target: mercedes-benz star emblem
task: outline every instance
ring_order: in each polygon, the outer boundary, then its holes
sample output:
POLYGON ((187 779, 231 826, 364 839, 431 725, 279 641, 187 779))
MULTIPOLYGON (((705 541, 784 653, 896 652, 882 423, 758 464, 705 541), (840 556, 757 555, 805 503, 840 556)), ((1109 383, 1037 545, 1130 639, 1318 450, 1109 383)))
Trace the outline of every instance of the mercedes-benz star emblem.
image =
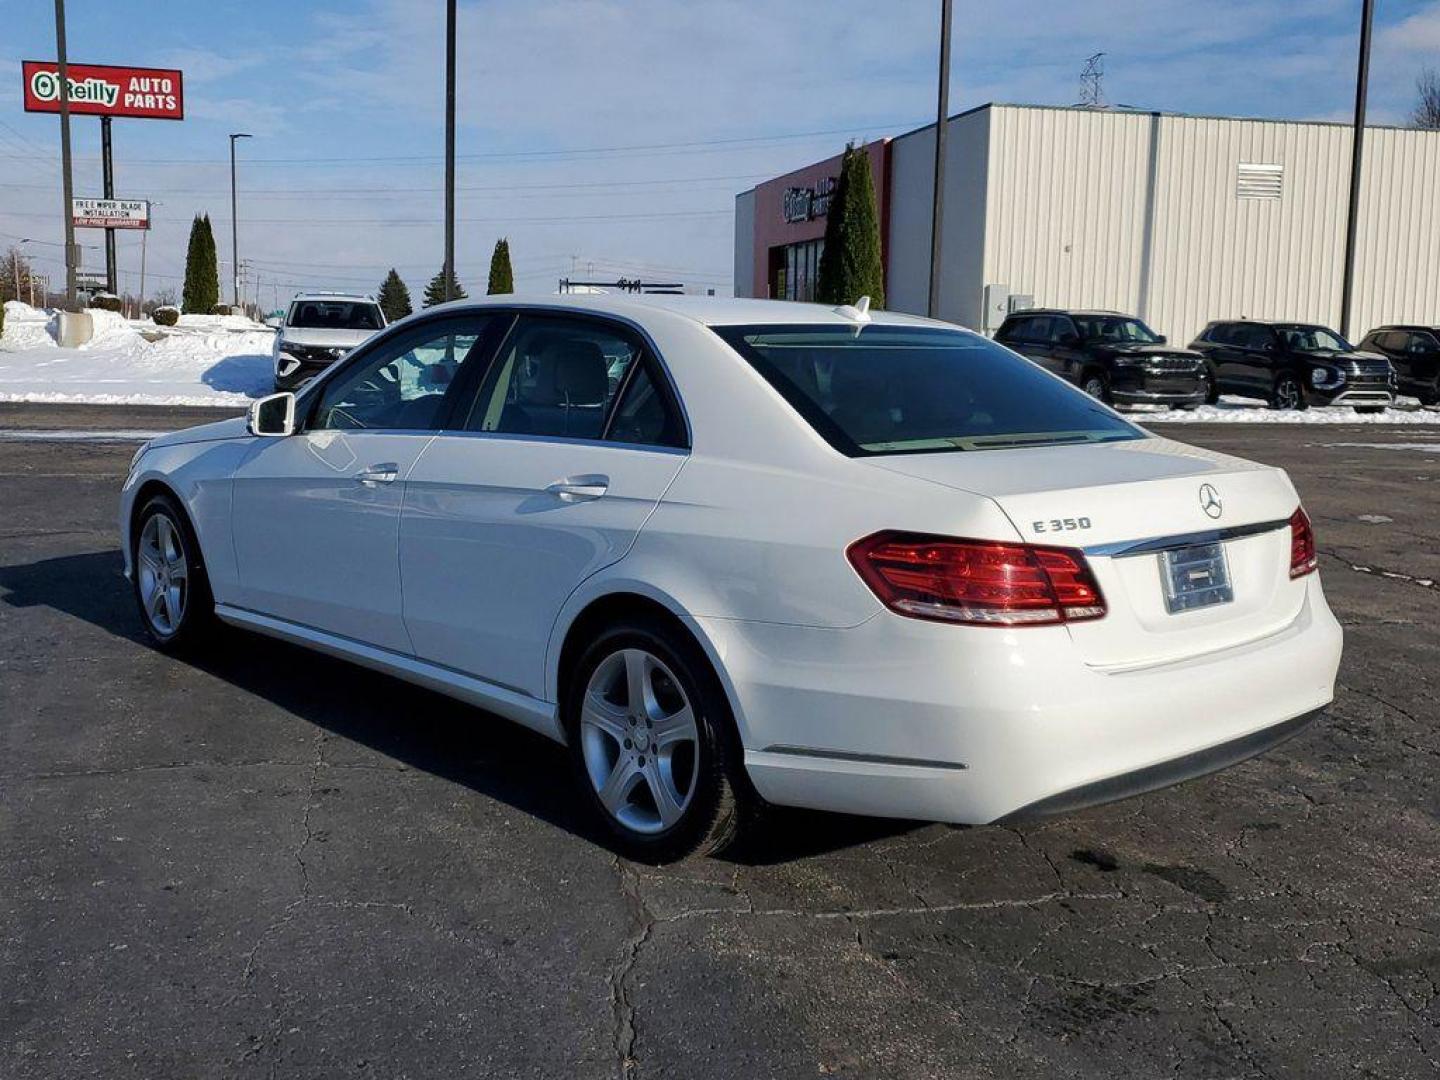
POLYGON ((1223 503, 1216 489, 1208 483, 1201 486, 1199 490, 1199 498, 1202 510, 1211 518, 1218 519, 1223 514, 1223 503))

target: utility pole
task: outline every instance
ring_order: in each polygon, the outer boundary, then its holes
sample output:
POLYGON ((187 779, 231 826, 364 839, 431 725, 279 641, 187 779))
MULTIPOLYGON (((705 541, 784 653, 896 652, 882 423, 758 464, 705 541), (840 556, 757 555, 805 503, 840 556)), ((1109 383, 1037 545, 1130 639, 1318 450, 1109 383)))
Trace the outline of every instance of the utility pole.
POLYGON ((146 256, 149 224, 153 222, 153 213, 155 208, 164 204, 152 201, 149 205, 147 228, 142 231, 142 243, 139 286, 139 294, 140 318, 144 315, 146 264, 146 256))
POLYGON ((229 135, 230 145, 230 162, 232 217, 232 304, 239 306, 238 224, 237 219, 236 174, 236 140, 253 137, 246 133, 233 133, 229 135))
MULTIPOLYGON (((17 302, 20 300, 21 286, 21 280, 18 244, 12 251, 12 256, 15 290, 15 298, 17 302)), ((21 240, 20 244, 24 244, 26 240, 21 240)))
MULTIPOLYGON (((114 199, 114 183, 112 149, 112 118, 108 116, 101 116, 102 154, 102 172, 103 196, 107 199, 114 199)), ((118 295, 116 244, 116 237, 114 228, 105 228, 106 271, 107 291, 118 295)))
POLYGON ((928 313, 931 318, 938 318, 941 290, 940 270, 943 240, 943 215, 951 50, 952 0, 941 0, 941 28, 935 149, 931 250, 930 256, 928 313))
POLYGON ((455 218, 455 130, 456 36, 457 0, 447 0, 446 50, 445 145, 445 210, 444 301, 451 301, 454 297, 455 269, 455 247, 454 240, 455 218))
POLYGON ((61 126, 62 175, 66 279, 66 309, 73 311, 76 305, 76 276, 79 260, 79 251, 75 243, 72 203, 73 195, 70 138, 70 118, 64 0, 55 0, 57 56, 61 126))
POLYGON ((1343 337, 1350 340, 1353 309, 1353 297, 1364 139, 1374 5, 1374 0, 1363 0, 1353 137, 1352 142, 1352 156, 1341 307, 1340 328, 1343 337))

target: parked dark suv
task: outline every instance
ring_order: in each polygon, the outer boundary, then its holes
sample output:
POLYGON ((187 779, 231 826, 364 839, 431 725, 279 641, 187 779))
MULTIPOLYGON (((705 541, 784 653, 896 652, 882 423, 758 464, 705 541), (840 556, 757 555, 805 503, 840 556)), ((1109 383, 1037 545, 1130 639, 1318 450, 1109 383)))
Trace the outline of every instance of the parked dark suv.
POLYGON ((1313 324, 1264 322, 1243 320, 1211 322, 1190 347, 1204 355, 1209 366, 1208 400, 1213 402, 1221 392, 1262 399, 1277 409, 1305 409, 1310 405, 1351 405, 1359 412, 1380 412, 1394 402, 1395 374, 1389 360, 1380 354, 1360 351, 1329 328, 1313 324))
POLYGON ((1385 326, 1372 331, 1361 343, 1360 347, 1387 356, 1395 370, 1399 392, 1416 396, 1425 405, 1440 405, 1440 327, 1407 326, 1385 326))
POLYGON ((1114 312, 1074 311, 1048 309, 1019 312, 1007 318, 994 339, 1080 387, 1095 397, 1112 404, 1159 404, 1192 409, 1205 399, 1204 360, 1197 353, 1167 346, 1165 337, 1155 333, 1139 319, 1114 312))

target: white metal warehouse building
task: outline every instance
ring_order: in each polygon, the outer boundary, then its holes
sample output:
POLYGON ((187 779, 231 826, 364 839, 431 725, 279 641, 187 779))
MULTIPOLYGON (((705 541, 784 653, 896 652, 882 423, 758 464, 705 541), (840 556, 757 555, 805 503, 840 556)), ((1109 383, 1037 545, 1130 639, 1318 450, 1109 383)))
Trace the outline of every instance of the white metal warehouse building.
MULTIPOLYGON (((1352 135, 1345 124, 1224 118, 1123 111, 992 104, 949 119, 940 317, 979 329, 994 330, 1012 305, 1111 309, 1138 315, 1176 342, 1188 342, 1211 319, 1247 317, 1317 322, 1339 328, 1352 135)), ((1374 126, 1366 131, 1352 338, 1389 321, 1440 324, 1440 132, 1374 126)), ((828 177, 838 174, 838 157, 767 182, 737 197, 735 272, 736 295, 810 297, 816 237, 823 234, 828 177), (791 247, 809 252, 809 261, 785 258, 791 247)), ((880 206, 889 308, 922 314, 927 308, 933 168, 934 124, 869 146, 880 206)))

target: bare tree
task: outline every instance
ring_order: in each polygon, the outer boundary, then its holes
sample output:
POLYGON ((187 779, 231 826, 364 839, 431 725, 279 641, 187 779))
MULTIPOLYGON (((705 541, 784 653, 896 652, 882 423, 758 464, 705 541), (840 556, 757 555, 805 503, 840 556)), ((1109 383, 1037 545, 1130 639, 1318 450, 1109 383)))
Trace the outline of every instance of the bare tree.
POLYGON ((1422 128, 1440 130, 1440 70, 1431 68, 1425 70, 1417 80, 1418 100, 1413 116, 1415 125, 1422 128))
POLYGON ((38 299, 36 295, 38 282, 33 275, 33 266, 17 246, 12 246, 0 256, 0 302, 11 299, 16 299, 28 302, 33 298, 38 299))

